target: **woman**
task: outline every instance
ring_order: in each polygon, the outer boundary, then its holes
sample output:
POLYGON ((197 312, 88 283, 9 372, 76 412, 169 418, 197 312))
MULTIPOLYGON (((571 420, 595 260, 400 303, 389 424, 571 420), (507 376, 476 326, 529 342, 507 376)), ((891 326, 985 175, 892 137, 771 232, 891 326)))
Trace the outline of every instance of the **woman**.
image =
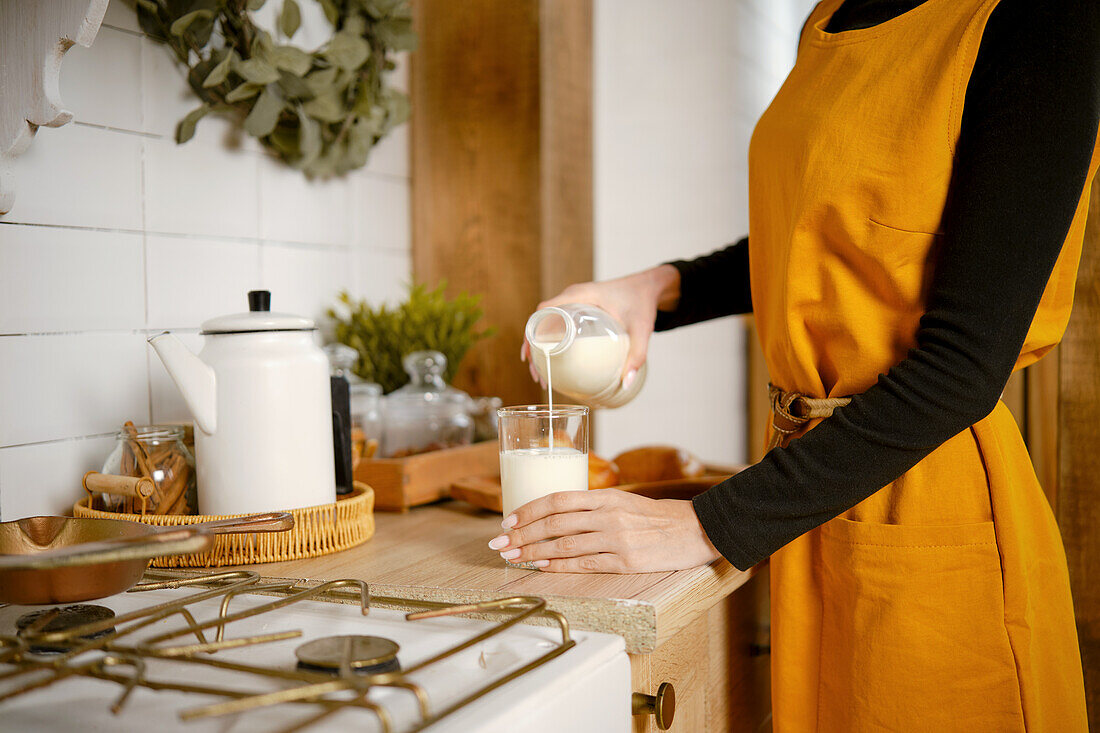
POLYGON ((752 310, 773 384, 772 448, 761 462, 690 502, 656 501, 616 492, 564 492, 530 503, 509 516, 490 547, 553 572, 643 572, 691 567, 722 555, 742 570, 771 556, 774 725, 776 731, 947 730, 1086 730, 1084 695, 1065 558, 1056 526, 1012 417, 998 399, 1011 372, 1034 362, 1057 343, 1068 320, 1091 183, 1100 165, 1100 5, 1093 0, 824 0, 803 28, 796 66, 755 130, 750 153, 750 239, 704 258, 661 266, 623 279, 571 287, 547 304, 589 301, 624 320, 633 339, 627 382, 643 360, 651 331, 752 310))

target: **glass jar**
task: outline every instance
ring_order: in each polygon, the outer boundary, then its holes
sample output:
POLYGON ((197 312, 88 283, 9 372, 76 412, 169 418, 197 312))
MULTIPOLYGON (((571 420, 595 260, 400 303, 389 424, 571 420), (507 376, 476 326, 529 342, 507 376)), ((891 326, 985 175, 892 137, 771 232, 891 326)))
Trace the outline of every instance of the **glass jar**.
POLYGON ((624 388, 622 382, 630 341, 624 327, 608 313, 595 306, 583 304, 569 304, 540 309, 530 316, 525 326, 525 336, 531 347, 532 365, 554 390, 592 408, 612 408, 624 405, 637 395, 645 382, 646 366, 642 366, 629 388, 624 388))
POLYGON ((383 437, 382 386, 376 383, 362 381, 357 379, 350 384, 350 404, 352 427, 352 446, 353 464, 357 465, 364 458, 370 458, 378 451, 383 437))
POLYGON ((437 351, 418 351, 407 354, 403 360, 403 365, 410 378, 409 383, 389 394, 384 401, 383 457, 401 457, 472 443, 474 424, 470 414, 472 402, 467 393, 446 385, 443 377, 447 363, 446 356, 437 351))
MULTIPOLYGON (((153 481, 155 490, 146 503, 146 512, 158 514, 193 514, 197 512, 195 459, 184 443, 185 427, 174 425, 157 425, 136 427, 129 425, 116 434, 116 445, 103 464, 102 473, 124 476, 147 477, 153 481)), ((105 509, 110 511, 141 513, 140 501, 110 494, 101 494, 105 509)))

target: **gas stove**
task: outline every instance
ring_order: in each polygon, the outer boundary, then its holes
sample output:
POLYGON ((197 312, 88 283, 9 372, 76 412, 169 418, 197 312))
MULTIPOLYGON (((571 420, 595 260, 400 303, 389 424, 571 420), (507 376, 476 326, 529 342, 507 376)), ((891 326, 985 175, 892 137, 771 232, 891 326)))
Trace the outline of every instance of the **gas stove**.
POLYGON ((630 669, 622 638, 616 636, 570 629, 567 620, 536 597, 514 597, 461 606, 371 595, 365 581, 352 579, 313 584, 302 581, 267 581, 254 573, 236 571, 182 579, 154 572, 129 592, 92 602, 54 607, 0 606, 0 718, 9 730, 214 731, 298 730, 417 731, 627 731, 631 720, 630 669))

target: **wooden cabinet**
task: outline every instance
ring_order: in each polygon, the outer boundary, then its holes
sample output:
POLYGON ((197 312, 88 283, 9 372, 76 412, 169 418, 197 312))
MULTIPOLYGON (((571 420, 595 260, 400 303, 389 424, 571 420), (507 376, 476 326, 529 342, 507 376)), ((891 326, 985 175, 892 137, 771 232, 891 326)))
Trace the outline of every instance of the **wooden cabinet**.
MULTIPOLYGON (((768 607, 768 578, 766 568, 757 573, 744 585, 648 654, 631 654, 632 690, 654 695, 661 683, 670 682, 675 688, 676 710, 670 732, 753 733, 770 729, 770 658, 767 647, 768 607)), ((652 715, 634 716, 633 732, 638 733, 657 731, 652 715)))

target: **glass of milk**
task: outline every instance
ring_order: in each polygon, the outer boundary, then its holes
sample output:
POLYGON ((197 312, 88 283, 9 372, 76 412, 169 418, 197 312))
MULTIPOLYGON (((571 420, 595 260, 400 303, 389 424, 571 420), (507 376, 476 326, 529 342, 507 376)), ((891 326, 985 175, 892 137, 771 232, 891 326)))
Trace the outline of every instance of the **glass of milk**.
POLYGON ((498 409, 499 428, 500 465, 504 517, 530 501, 558 491, 588 490, 588 407, 573 405, 526 405, 498 409))

